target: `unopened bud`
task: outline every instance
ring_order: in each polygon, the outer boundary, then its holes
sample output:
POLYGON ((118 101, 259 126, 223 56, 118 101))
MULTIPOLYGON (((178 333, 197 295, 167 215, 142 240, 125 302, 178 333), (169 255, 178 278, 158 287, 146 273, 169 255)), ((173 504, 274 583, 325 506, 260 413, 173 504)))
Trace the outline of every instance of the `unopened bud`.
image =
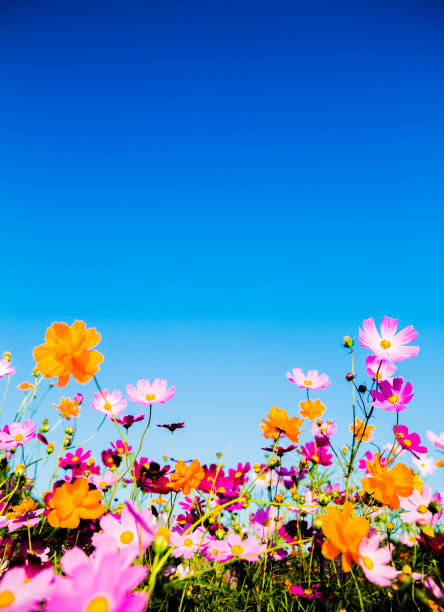
POLYGON ((351 337, 349 336, 344 336, 343 339, 344 347, 348 348, 352 348, 354 343, 351 337))
POLYGON ((26 466, 23 464, 17 464, 15 471, 17 475, 22 475, 24 473, 26 466))
POLYGON ((33 368, 32 375, 37 378, 40 374, 40 373, 37 367, 33 368))
POLYGON ((74 400, 73 400, 77 405, 81 405, 82 403, 84 398, 82 393, 78 393, 74 396, 74 400))
POLYGON ((69 435, 73 435, 75 431, 76 430, 72 427, 67 427, 65 430, 65 434, 69 435))
POLYGON ((348 382, 349 380, 349 382, 354 380, 354 378, 355 378, 353 373, 347 373, 345 377, 348 382))
POLYGON ((284 499, 282 495, 278 494, 276 495, 275 496, 274 501, 277 503, 283 503, 284 499))
POLYGON ((169 545, 170 532, 168 528, 161 526, 158 530, 155 537, 153 545, 154 551, 157 554, 161 554, 166 551, 169 545))
POLYGON ((3 354, 3 359, 5 359, 9 361, 11 361, 11 352, 7 351, 6 350, 3 354))
POLYGON ((366 385, 363 384, 359 385, 358 390, 358 391, 360 394, 364 394, 367 390, 367 389, 366 385))
POLYGON ((438 501, 434 500, 433 500, 429 503, 428 508, 428 510, 434 515, 439 513, 441 510, 441 506, 438 501))
POLYGON ((320 530, 322 527, 322 522, 320 518, 321 517, 316 517, 313 522, 313 525, 315 529, 320 530))

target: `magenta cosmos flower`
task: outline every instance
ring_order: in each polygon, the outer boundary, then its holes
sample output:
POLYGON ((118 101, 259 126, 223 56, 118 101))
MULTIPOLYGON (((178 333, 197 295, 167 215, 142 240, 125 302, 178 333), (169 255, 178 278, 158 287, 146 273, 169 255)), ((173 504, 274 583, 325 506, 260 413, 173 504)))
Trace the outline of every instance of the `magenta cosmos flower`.
POLYGON ((120 612, 142 612, 146 609, 148 597, 146 593, 130 593, 133 589, 143 581, 147 573, 147 568, 139 566, 130 566, 128 562, 128 555, 124 553, 112 553, 105 550, 93 556, 89 557, 80 549, 76 547, 67 552, 61 559, 61 566, 66 577, 56 575, 52 595, 45 608, 45 612, 89 612, 93 611, 120 612))
POLYGON ((417 457, 417 453, 427 453, 427 448, 421 445, 421 441, 420 437, 417 433, 413 432, 409 433, 408 427, 401 425, 395 426, 393 428, 394 434, 397 441, 403 448, 411 452, 415 456, 417 457))
POLYGON ((176 389, 177 388, 173 386, 167 389, 167 382, 168 381, 156 378, 151 385, 150 380, 138 380, 137 384, 137 388, 132 385, 127 385, 128 399, 133 402, 147 406, 166 402, 172 398, 176 389))
POLYGON ((426 433, 427 437, 434 446, 439 449, 443 451, 444 451, 444 432, 442 432, 439 436, 437 435, 433 432, 429 430, 426 433))
POLYGON ((127 408, 127 401, 123 399, 120 391, 116 390, 111 392, 107 389, 102 390, 104 391, 94 393, 93 400, 91 403, 93 409, 106 415, 109 419, 113 420, 113 417, 121 414, 127 408))
POLYGON ((324 445, 317 445, 313 442, 309 442, 301 448, 302 452, 304 456, 307 460, 320 465, 328 466, 332 464, 332 455, 327 451, 327 447, 324 445))
POLYGON ((394 375, 397 368, 395 364, 387 360, 376 357, 374 354, 366 358, 366 370, 368 375, 375 380, 379 381, 386 380, 394 375))
POLYGON ((291 373, 287 372, 286 376, 288 380, 294 383, 300 388, 315 390, 326 388, 332 383, 326 374, 319 375, 318 370, 309 370, 306 376, 300 368, 294 368, 291 373))
POLYGON ((364 537, 359 547, 359 563, 367 579, 374 584, 381 586, 390 586, 392 581, 398 574, 398 570, 389 565, 392 556, 390 548, 378 548, 380 543, 384 539, 384 535, 375 535, 369 538, 364 537))
POLYGON ((15 422, 5 426, 0 433, 0 449, 5 450, 11 450, 32 440, 36 435, 36 430, 37 424, 28 418, 23 424, 15 422))
POLYGON ((312 585, 312 587, 304 589, 302 586, 289 586, 288 590, 290 594, 296 597, 305 598, 310 600, 317 599, 321 599, 323 596, 321 591, 315 590, 320 586, 320 582, 316 584, 312 585))
POLYGON ((230 549, 228 559, 235 557, 241 558, 250 562, 257 561, 262 554, 266 551, 266 545, 260 542, 256 537, 252 536, 243 539, 238 535, 234 531, 230 530, 225 540, 230 549))
POLYGON ((419 351, 419 347, 415 346, 404 346, 415 340, 418 335, 413 326, 409 326, 397 333, 396 332, 399 320, 384 316, 381 325, 380 333, 377 331, 373 317, 363 321, 363 330, 359 329, 359 339, 361 346, 372 351, 375 356, 381 359, 398 362, 406 359, 415 357, 419 351))
POLYGON ((11 363, 7 358, 6 360, 5 358, 0 360, 0 378, 4 377, 2 376, 8 375, 15 374, 16 371, 14 365, 13 367, 11 363))
POLYGON ((379 390, 373 390, 371 394, 374 400, 371 404, 377 408, 382 408, 388 411, 394 411, 399 412, 407 409, 407 404, 410 402, 414 395, 412 392, 412 385, 408 381, 403 388, 403 377, 396 377, 392 382, 388 381, 382 381, 379 385, 379 390))
POLYGON ((40 601, 44 600, 49 596, 51 588, 50 585, 54 576, 52 568, 41 571, 34 577, 30 579, 27 575, 25 568, 21 567, 16 567, 6 572, 3 576, 0 582, 0 608, 14 612, 26 612, 37 609, 40 601))

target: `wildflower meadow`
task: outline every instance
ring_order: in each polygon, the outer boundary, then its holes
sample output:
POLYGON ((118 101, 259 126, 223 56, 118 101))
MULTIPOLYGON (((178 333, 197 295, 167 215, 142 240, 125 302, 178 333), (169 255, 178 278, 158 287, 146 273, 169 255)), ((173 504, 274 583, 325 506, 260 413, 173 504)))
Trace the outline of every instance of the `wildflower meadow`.
POLYGON ((444 433, 424 420, 424 431, 414 431, 408 420, 416 383, 403 377, 403 361, 415 358, 421 348, 416 343, 418 334, 412 325, 399 329, 397 319, 385 316, 378 327, 373 318, 365 319, 354 337, 344 336, 340 350, 348 352, 350 367, 342 376, 350 391, 348 444, 337 444, 335 415, 323 401, 323 390, 337 382, 305 363, 290 364, 286 376, 295 393, 292 406, 271 406, 251 425, 264 461, 255 464, 243 456, 230 463, 219 453, 214 464, 203 463, 196 445, 196 457, 181 457, 176 449, 177 436, 187 436, 187 422, 168 423, 168 405, 176 396, 174 381, 157 378, 158 372, 146 372, 147 379, 129 380, 125 389, 105 389, 100 382, 103 357, 100 351, 101 334, 82 321, 52 324, 33 351, 35 366, 31 377, 15 369, 14 356, 6 351, 0 361, 2 428, 0 432, 0 517, 1 539, 0 609, 24 612, 124 612, 202 610, 239 610, 250 611, 305 610, 358 611, 375 610, 444 610, 442 495, 427 483, 428 476, 444 467, 444 433), (163 457, 150 456, 149 439, 167 429, 170 440, 163 457), (100 425, 80 440, 76 423, 99 412, 100 425), (12 384, 20 389, 24 397, 19 406, 10 404, 8 392, 12 384), (391 420, 392 438, 378 437, 378 423, 391 420), (73 378, 79 386, 74 397, 63 396, 63 387, 73 378), (110 445, 98 447, 98 431, 107 433, 110 445), (55 418, 41 418, 40 411, 49 405, 55 418), (46 491, 38 495, 36 483, 44 480, 46 491))

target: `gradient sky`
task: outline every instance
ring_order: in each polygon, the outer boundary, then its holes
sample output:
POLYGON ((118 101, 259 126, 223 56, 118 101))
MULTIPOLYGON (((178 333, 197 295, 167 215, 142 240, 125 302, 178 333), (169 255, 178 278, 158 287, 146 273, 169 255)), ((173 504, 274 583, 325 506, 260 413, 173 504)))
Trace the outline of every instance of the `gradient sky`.
MULTIPOLYGON (((11 350, 18 371, 14 384, 28 378, 33 365, 31 353, 53 321, 83 320, 100 331, 105 359, 99 378, 103 387, 121 389, 140 378, 166 377, 178 390, 171 403, 155 408, 154 423, 185 420, 188 428, 176 434, 180 454, 209 461, 230 446, 225 462, 261 458, 260 420, 274 403, 294 414, 303 394, 284 378, 290 367, 316 368, 329 374, 334 384, 318 395, 328 406, 327 416, 339 423, 338 443, 343 444, 350 421, 350 389, 344 379, 351 360, 340 344, 345 333, 355 336, 364 317, 398 316, 402 327, 413 323, 419 332, 420 355, 399 369, 413 384, 416 396, 400 420, 424 436, 426 430, 443 431, 442 364, 444 293, 443 275, 444 133, 444 11, 441 2, 377 0, 367 7, 350 1, 153 2, 140 0, 2 1, 0 9, 0 177, 2 273, 0 309, 0 350, 11 350)), ((144 453, 154 460, 169 450, 169 432, 156 429, 147 441, 144 453)), ((84 402, 79 434, 89 433, 101 419, 84 402)), ((378 440, 387 442, 394 419, 387 413, 377 413, 378 440)), ((61 397, 57 389, 42 405, 42 415, 56 415, 51 405, 61 397)), ((116 439, 111 424, 98 438, 103 443, 116 439)), ((20 392, 13 390, 7 414, 12 414, 20 392)), ((367 352, 358 351, 359 373, 367 352)), ((89 400, 94 390, 91 385, 81 389, 89 400)), ((80 385, 71 385, 62 392, 76 393, 80 385)))

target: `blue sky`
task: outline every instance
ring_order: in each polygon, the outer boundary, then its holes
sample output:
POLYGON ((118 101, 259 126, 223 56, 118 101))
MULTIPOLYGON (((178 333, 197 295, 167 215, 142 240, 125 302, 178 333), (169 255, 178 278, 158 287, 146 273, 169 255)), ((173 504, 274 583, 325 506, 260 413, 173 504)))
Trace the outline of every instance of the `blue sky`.
MULTIPOLYGON (((344 334, 355 335, 364 317, 399 316, 401 327, 413 323, 419 332, 420 356, 400 368, 417 392, 403 422, 422 433, 443 430, 441 397, 444 293, 442 269, 444 100, 442 31, 444 15, 440 2, 375 2, 367 7, 346 1, 158 3, 139 1, 47 2, 3 2, 0 10, 1 94, 0 103, 0 199, 2 206, 1 238, 3 261, 0 308, 1 350, 12 350, 21 383, 34 365, 30 354, 52 322, 82 319, 102 332, 105 359, 99 378, 104 387, 121 389, 140 378, 162 377, 178 387, 175 400, 155 410, 155 423, 185 420, 188 429, 176 433, 180 452, 208 461, 232 444, 226 462, 260 458, 259 421, 274 403, 294 414, 303 395, 284 378, 290 367, 316 368, 330 375, 334 384, 321 395, 339 426, 338 443, 343 443, 350 418, 349 393, 344 376, 351 366, 340 342, 344 334)), ((146 446, 146 455, 157 459, 168 443, 168 432, 156 430, 146 446)), ((80 429, 86 432, 99 421, 84 405, 80 429)), ((392 423, 389 414, 378 414, 380 438, 389 435, 392 423)), ((52 399, 44 403, 42 415, 54 413, 52 399)), ((113 430, 106 430, 101 441, 115 439, 113 430)), ((88 398, 93 388, 82 389, 88 398)))

